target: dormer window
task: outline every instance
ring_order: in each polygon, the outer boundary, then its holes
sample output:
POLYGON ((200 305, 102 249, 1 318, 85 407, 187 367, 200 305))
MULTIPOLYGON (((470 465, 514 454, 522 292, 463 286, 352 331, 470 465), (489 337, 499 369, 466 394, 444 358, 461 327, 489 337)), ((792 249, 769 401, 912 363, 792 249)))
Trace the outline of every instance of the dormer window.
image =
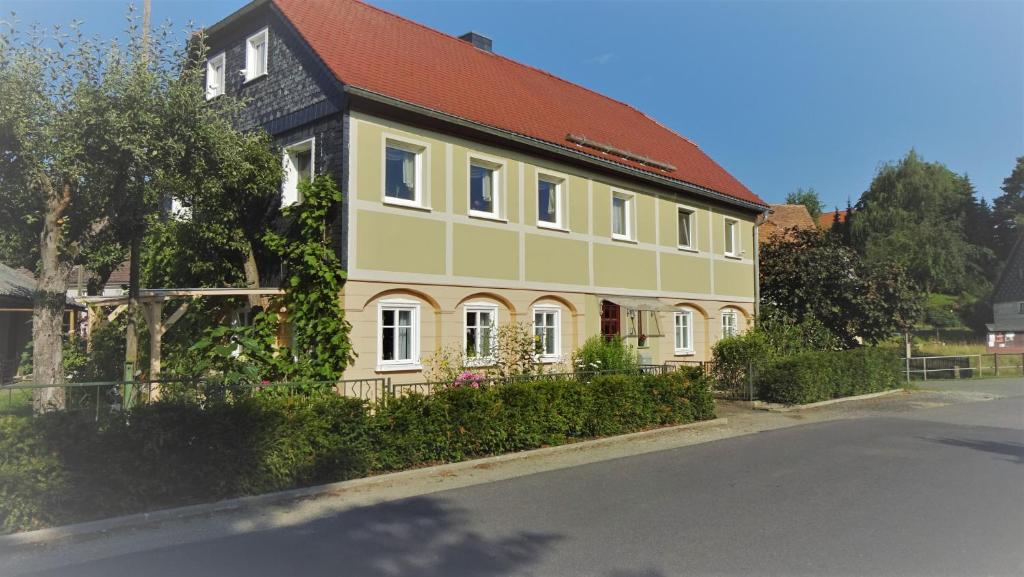
POLYGON ((221 53, 208 60, 206 78, 206 97, 208 100, 224 94, 225 88, 225 54, 221 53))
POLYGON ((268 70, 268 28, 264 29, 249 37, 246 42, 246 61, 245 78, 246 82, 256 79, 267 74, 268 70))

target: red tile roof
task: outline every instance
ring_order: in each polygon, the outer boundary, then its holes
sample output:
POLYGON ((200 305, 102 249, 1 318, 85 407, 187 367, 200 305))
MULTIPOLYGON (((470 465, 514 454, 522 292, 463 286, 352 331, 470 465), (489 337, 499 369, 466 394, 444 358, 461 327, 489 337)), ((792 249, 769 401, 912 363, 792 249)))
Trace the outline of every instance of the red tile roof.
POLYGON ((341 83, 481 124, 582 152, 635 169, 706 188, 742 201, 762 205, 766 203, 710 158, 692 142, 630 106, 511 59, 475 48, 470 43, 355 0, 272 0, 341 83), (676 167, 674 171, 667 171, 568 142, 566 136, 570 133, 676 167))
POLYGON ((823 213, 818 218, 818 225, 825 230, 831 229, 835 221, 835 216, 837 212, 839 215, 839 222, 845 222, 847 215, 847 209, 839 210, 823 213))

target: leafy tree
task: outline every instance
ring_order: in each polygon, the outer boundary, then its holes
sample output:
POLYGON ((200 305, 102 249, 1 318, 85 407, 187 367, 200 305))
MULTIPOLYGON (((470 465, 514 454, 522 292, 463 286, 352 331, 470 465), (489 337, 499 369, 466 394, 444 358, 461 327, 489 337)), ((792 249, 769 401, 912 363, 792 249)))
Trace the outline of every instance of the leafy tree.
MULTIPOLYGON (((791 229, 791 235, 775 237, 762 246, 760 252, 760 276, 762 303, 773 310, 772 323, 788 323, 810 327, 822 326, 845 347, 856 346, 859 338, 868 343, 876 343, 896 333, 907 330, 920 316, 919 295, 913 282, 898 263, 870 265, 853 250, 845 246, 834 236, 821 231, 791 229)), ((829 342, 828 338, 815 337, 822 342, 829 342)))
POLYGON ((803 189, 799 188, 795 191, 786 195, 786 204, 795 204, 804 205, 813 219, 817 220, 823 212, 824 206, 814 188, 803 189))
POLYGON ((897 263, 907 270, 913 280, 926 291, 953 294, 978 289, 978 284, 987 284, 992 273, 992 253, 988 248, 972 243, 967 233, 969 223, 984 219, 972 185, 966 177, 955 174, 940 163, 924 162, 913 149, 899 162, 883 165, 857 204, 850 220, 850 242, 873 266, 883 267, 888 263, 897 263))
MULTIPOLYGON (((175 140, 176 128, 163 121, 180 104, 169 97, 168 86, 197 80, 179 69, 180 59, 167 48, 168 29, 158 31, 156 47, 150 49, 132 18, 128 45, 85 39, 76 27, 68 34, 57 28, 50 34, 34 28, 27 36, 11 28, 0 31, 0 199, 0 259, 35 270, 38 278, 33 317, 33 372, 36 383, 62 383, 62 322, 68 274, 76 263, 109 273, 123 257, 143 215, 156 208, 167 145, 175 140)), ((37 399, 37 406, 61 404, 60 389, 46 389, 37 399)))
POLYGON ((994 235, 994 240, 993 244, 998 257, 1002 261, 1006 260, 1019 232, 1024 229, 1024 156, 1017 158, 1015 167, 1011 173, 1003 182, 1002 188, 1003 194, 993 200, 992 216, 994 235))

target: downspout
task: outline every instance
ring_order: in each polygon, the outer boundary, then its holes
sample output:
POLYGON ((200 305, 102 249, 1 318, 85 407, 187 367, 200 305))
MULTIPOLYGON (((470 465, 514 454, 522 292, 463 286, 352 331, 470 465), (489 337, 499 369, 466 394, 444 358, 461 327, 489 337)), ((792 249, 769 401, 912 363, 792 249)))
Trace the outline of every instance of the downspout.
POLYGON ((766 222, 771 211, 769 208, 763 212, 759 213, 755 220, 753 244, 754 259, 754 278, 755 292, 754 311, 755 323, 760 313, 760 275, 759 252, 759 227, 766 222))

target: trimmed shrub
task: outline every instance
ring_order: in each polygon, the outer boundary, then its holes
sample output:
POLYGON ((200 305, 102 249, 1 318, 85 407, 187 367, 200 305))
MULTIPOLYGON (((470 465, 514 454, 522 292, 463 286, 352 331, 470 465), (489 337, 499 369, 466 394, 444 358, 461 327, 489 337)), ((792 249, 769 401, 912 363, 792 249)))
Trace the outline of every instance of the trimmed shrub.
POLYGON ((790 404, 803 404, 881 391, 900 387, 899 354, 893 348, 864 347, 845 351, 806 352, 783 359, 766 368, 759 376, 757 383, 759 398, 766 401, 790 404))
POLYGON ((41 528, 59 523, 61 519, 57 514, 62 508, 63 502, 69 495, 66 475, 58 458, 38 433, 31 418, 22 416, 0 416, 0 533, 41 528))
POLYGON ((275 391, 203 405, 188 401, 163 401, 138 406, 130 412, 94 421, 92 413, 51 413, 35 417, 4 417, 0 422, 0 512, 5 532, 355 478, 377 471, 388 471, 565 443, 575 439, 615 434, 715 417, 709 382, 698 370, 683 370, 662 376, 608 375, 586 381, 549 379, 494 386, 447 388, 429 397, 416 394, 387 398, 375 404, 308 389, 299 395, 275 391))
POLYGON ((599 371, 628 371, 638 369, 639 360, 636 350, 625 343, 621 337, 606 338, 600 335, 596 335, 587 339, 581 347, 572 353, 572 361, 576 372, 587 373, 599 371))

